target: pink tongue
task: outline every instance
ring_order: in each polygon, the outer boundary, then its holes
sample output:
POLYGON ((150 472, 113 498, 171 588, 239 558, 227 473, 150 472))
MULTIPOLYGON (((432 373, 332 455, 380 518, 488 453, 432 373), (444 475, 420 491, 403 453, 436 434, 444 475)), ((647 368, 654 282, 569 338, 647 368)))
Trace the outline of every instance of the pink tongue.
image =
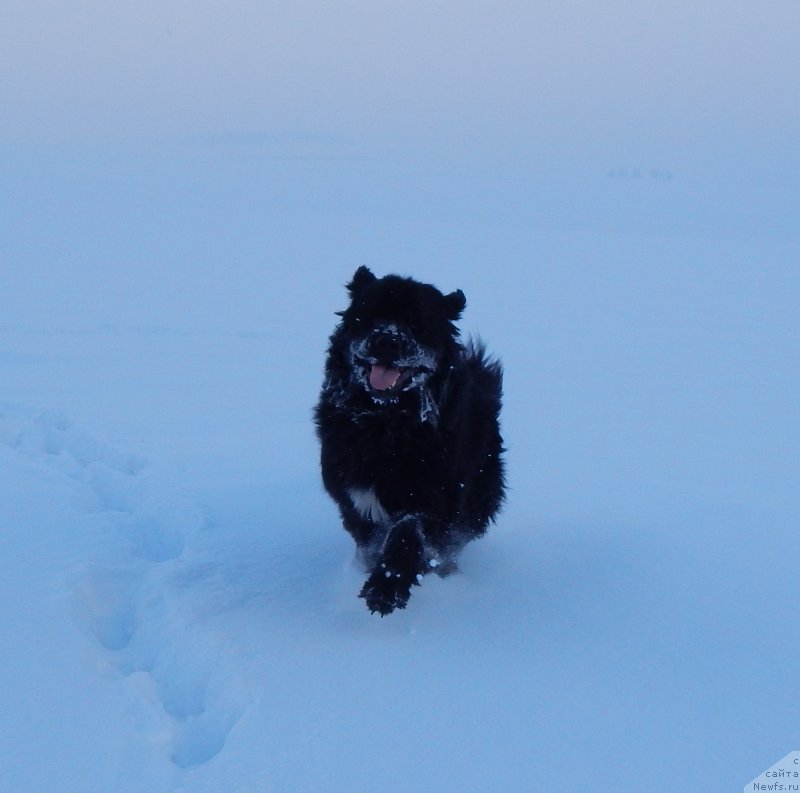
POLYGON ((373 364, 370 369, 369 380, 371 387, 377 390, 387 390, 394 386, 401 374, 399 369, 395 368, 386 367, 379 364, 373 364))

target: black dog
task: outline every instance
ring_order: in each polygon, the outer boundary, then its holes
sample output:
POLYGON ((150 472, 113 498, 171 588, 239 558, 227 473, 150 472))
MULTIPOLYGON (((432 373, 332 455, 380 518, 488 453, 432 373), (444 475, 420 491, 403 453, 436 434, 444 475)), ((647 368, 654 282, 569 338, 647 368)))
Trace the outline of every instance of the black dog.
POLYGON ((360 593, 370 610, 385 615, 406 605, 412 588, 431 570, 443 575, 454 570, 456 556, 466 542, 483 534, 504 499, 503 447, 498 424, 503 376, 499 363, 488 360, 481 345, 461 346, 454 323, 467 303, 461 290, 445 295, 431 285, 391 274, 379 279, 366 267, 361 266, 348 286, 351 302, 330 339, 324 382, 315 414, 324 486, 338 505, 344 523, 370 573, 360 593))

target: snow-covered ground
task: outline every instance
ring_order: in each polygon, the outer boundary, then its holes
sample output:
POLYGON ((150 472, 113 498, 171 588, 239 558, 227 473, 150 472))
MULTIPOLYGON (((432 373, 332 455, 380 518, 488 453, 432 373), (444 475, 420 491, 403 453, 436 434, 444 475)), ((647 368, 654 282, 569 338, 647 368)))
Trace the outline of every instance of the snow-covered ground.
MULTIPOLYGON (((796 629, 800 599, 800 373, 800 172, 792 129, 707 111, 692 128, 646 136, 635 113, 602 127, 515 139, 499 93, 496 133, 471 126, 452 145, 407 117, 397 139, 319 134, 217 133, 196 121, 196 135, 58 136, 49 141, 4 137, 0 238, 0 789, 5 793, 318 793, 322 791, 735 791, 800 745, 800 640, 796 629), (466 550, 458 577, 425 579, 405 610, 380 620, 356 597, 362 581, 349 539, 319 481, 311 412, 319 388, 326 340, 346 297, 342 285, 358 265, 416 276, 467 295, 463 332, 481 335, 506 366, 504 414, 510 497, 496 527, 466 550)), ((785 86, 771 60, 763 87, 785 86)), ((772 121, 795 120, 776 99, 772 121)), ((770 107, 753 82, 739 89, 770 107)))

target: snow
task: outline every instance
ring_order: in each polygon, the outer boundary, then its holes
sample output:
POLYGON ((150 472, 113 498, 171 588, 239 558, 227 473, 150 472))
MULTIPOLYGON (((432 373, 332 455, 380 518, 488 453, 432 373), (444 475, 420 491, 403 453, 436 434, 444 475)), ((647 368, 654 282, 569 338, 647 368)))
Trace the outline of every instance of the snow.
POLYGON ((264 32, 240 2, 187 25, 181 3, 134 20, 87 5, 74 19, 18 9, 5 27, 0 69, 16 58, 3 116, 0 246, 0 790, 11 793, 236 793, 401 790, 737 790, 798 747, 800 554, 798 540, 800 171, 797 158, 796 17, 790 5, 720 17, 695 7, 690 25, 671 4, 652 23, 627 12, 610 28, 551 8, 537 22, 538 51, 521 32, 531 20, 488 19, 471 3, 459 15, 414 4, 420 30, 396 10, 324 12, 331 31, 369 31, 363 44, 304 27, 293 10, 264 32), (464 336, 480 335, 504 363, 509 501, 495 528, 465 549, 458 576, 426 576, 405 609, 379 620, 357 596, 363 581, 351 543, 321 486, 311 412, 321 385, 325 346, 359 264, 465 290, 464 336), (78 61, 57 57, 61 26, 77 31, 93 13, 98 26, 78 61), (294 34, 271 53, 289 82, 281 95, 258 44, 294 34), (440 72, 434 68, 450 34, 463 45, 440 72), (415 50, 430 71, 396 70, 415 50), (227 65, 209 82, 208 48, 227 65), (482 47, 488 21, 506 43, 482 47), (40 49, 19 47, 25 31, 36 31, 40 49))

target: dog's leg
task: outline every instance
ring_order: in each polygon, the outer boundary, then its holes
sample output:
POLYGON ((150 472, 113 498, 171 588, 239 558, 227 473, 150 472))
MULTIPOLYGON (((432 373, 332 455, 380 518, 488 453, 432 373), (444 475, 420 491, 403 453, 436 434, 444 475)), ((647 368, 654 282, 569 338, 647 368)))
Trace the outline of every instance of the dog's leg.
POLYGON ((376 525, 371 519, 363 517, 349 502, 343 500, 339 503, 340 513, 344 527, 353 538, 361 554, 369 554, 377 539, 376 535, 380 534, 376 525))
POLYGON ((379 612, 383 617, 397 608, 404 608, 410 596, 411 587, 419 584, 418 577, 429 569, 423 551, 423 545, 418 516, 406 516, 393 525, 389 531, 375 567, 373 571, 361 590, 360 597, 364 598, 371 613, 379 612))

